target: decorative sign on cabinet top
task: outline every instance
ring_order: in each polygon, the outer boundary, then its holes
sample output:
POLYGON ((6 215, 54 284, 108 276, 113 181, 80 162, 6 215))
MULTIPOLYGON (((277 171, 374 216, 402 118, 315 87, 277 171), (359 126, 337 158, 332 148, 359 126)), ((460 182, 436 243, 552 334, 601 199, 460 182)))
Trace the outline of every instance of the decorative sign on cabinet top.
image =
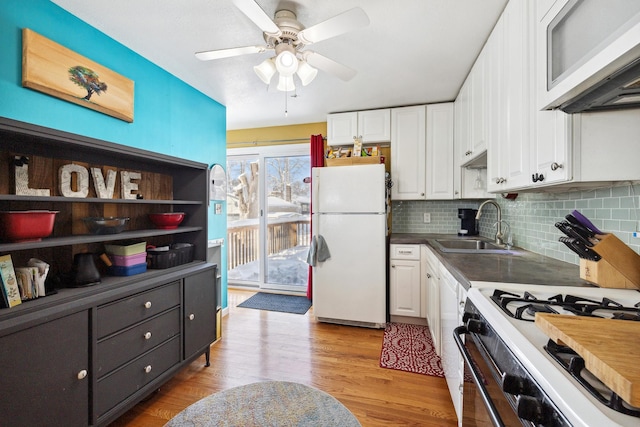
POLYGON ((127 78, 87 58, 82 56, 59 44, 25 27, 23 31, 23 69, 22 82, 23 86, 112 116, 128 122, 133 122, 134 104, 134 81, 127 78))

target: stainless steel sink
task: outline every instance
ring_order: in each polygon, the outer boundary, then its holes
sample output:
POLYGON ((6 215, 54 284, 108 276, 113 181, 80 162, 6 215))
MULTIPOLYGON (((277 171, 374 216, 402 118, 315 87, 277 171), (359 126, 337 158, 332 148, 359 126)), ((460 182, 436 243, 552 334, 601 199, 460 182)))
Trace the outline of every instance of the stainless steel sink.
POLYGON ((437 239, 433 241, 435 247, 442 252, 449 253, 473 253, 510 254, 512 251, 503 246, 485 240, 477 239, 437 239))

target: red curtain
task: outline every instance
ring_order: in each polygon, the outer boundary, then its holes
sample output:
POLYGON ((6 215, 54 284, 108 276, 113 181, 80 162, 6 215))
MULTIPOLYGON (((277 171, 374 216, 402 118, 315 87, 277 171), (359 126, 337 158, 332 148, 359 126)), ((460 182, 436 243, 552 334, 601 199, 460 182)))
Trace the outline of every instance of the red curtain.
MULTIPOLYGON (((311 167, 324 167, 324 142, 323 137, 320 133, 319 135, 311 135, 310 142, 310 147, 311 167)), ((307 297, 310 301, 312 298, 312 267, 309 265, 308 280, 307 293, 307 297)), ((310 203, 311 212, 313 211, 310 203)))

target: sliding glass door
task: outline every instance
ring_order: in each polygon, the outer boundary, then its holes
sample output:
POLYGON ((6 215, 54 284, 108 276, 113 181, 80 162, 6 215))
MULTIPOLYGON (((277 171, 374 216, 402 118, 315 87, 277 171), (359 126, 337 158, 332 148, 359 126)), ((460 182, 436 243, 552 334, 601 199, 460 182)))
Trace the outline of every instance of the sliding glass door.
POLYGON ((308 266, 306 262, 310 238, 310 184, 304 182, 310 175, 309 145, 305 144, 261 148, 257 153, 249 153, 247 149, 228 150, 227 167, 229 177, 228 224, 229 284, 290 292, 306 292, 308 276, 308 266))

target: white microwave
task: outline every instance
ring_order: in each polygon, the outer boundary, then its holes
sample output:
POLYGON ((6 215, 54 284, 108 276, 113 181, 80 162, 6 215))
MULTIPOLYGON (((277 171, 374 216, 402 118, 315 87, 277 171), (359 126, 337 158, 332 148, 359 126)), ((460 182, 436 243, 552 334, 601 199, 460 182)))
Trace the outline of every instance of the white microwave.
POLYGON ((640 107, 640 0, 556 0, 545 15, 538 22, 538 47, 545 50, 538 56, 541 61, 538 74, 539 82, 539 109, 560 109, 568 113, 634 107, 640 107))

